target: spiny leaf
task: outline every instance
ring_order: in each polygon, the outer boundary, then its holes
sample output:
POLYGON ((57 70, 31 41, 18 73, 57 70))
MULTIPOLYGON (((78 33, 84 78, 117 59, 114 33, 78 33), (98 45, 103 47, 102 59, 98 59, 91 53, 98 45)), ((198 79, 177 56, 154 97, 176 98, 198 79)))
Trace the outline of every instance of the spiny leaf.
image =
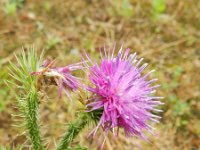
MULTIPOLYGON (((36 150, 43 150, 43 144, 40 133, 38 122, 38 103, 39 99, 38 92, 36 89, 36 78, 35 76, 31 76, 31 72, 35 71, 39 69, 40 63, 42 60, 42 56, 38 59, 37 55, 33 47, 28 52, 27 56, 23 50, 21 56, 15 56, 17 63, 17 65, 11 62, 10 61, 10 66, 9 71, 10 69, 10 75, 15 81, 16 82, 11 81, 7 81, 7 83, 11 89, 13 87, 17 88, 21 91, 19 93, 15 92, 16 97, 18 106, 20 111, 20 116, 23 116, 22 124, 28 129, 29 135, 30 140, 32 141, 33 147, 36 150), (39 60, 40 58, 40 62, 38 62, 39 60)), ((14 91, 16 90, 13 88, 13 92, 14 91)))

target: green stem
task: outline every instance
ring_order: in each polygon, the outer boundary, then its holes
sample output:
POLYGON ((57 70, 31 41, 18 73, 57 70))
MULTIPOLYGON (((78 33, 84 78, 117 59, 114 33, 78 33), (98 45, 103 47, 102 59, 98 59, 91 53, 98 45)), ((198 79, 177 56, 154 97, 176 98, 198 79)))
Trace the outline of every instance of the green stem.
POLYGON ((32 142, 33 148, 36 150, 44 150, 44 146, 43 148, 40 132, 39 127, 37 120, 38 110, 38 96, 37 91, 31 91, 33 92, 29 93, 29 96, 27 100, 27 113, 26 117, 27 121, 27 126, 29 131, 29 135, 32 142))
POLYGON ((73 140, 86 125, 87 123, 88 125, 88 114, 86 113, 82 113, 77 119, 76 121, 70 124, 68 129, 66 133, 63 137, 59 145, 58 146, 57 150, 66 150, 73 140))

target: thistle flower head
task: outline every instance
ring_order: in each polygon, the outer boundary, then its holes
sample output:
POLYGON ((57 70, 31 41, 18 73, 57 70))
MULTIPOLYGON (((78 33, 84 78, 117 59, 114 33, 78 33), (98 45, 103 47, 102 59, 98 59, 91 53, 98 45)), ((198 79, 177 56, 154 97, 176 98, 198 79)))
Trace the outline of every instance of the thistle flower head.
POLYGON ((80 83, 79 83, 77 78, 71 74, 71 72, 78 69, 82 69, 81 63, 73 64, 63 67, 53 67, 54 61, 48 60, 49 59, 45 60, 44 61, 39 71, 37 71, 30 74, 34 75, 38 75, 38 78, 39 86, 41 86, 41 84, 53 85, 57 85, 58 87, 58 94, 60 98, 63 90, 70 98, 69 92, 65 89, 76 90, 80 85, 80 83))
POLYGON ((158 105, 162 103, 158 99, 162 97, 150 96, 156 91, 154 90, 158 85, 151 86, 151 83, 155 82, 157 79, 148 80, 147 77, 154 71, 151 71, 142 77, 141 73, 147 65, 147 64, 140 65, 143 59, 142 58, 138 60, 136 54, 129 54, 130 49, 126 49, 123 53, 122 46, 116 57, 114 57, 114 49, 107 52, 104 48, 105 57, 101 55, 101 61, 99 65, 91 60, 87 54, 86 55, 88 60, 92 65, 86 64, 89 70, 89 79, 92 85, 86 88, 92 93, 92 100, 88 101, 87 108, 88 106, 89 111, 93 111, 102 110, 102 115, 96 128, 91 132, 95 135, 98 128, 101 126, 105 132, 112 131, 114 135, 118 135, 118 129, 123 127, 126 137, 135 136, 143 139, 147 139, 143 131, 148 131, 152 133, 153 127, 149 126, 149 121, 157 122, 160 117, 153 114, 152 111, 162 111, 155 108, 158 105))

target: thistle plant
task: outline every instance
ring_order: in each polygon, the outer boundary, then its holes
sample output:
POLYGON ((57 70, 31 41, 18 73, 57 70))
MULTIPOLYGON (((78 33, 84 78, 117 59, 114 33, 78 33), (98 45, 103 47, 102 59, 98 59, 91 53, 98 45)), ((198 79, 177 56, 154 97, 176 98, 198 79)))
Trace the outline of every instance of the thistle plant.
MULTIPOLYGON (((35 51, 33 50, 29 51, 27 56, 23 51, 22 56, 16 56, 18 66, 11 63, 11 76, 17 81, 16 83, 10 82, 20 89, 20 93, 16 95, 18 104, 26 123, 25 126, 29 132, 29 137, 35 150, 44 150, 43 139, 41 138, 40 127, 38 124, 38 119, 39 95, 42 85, 54 85, 58 87, 58 95, 61 96, 62 90, 71 99, 70 92, 76 92, 80 97, 76 100, 82 103, 82 109, 78 114, 76 119, 70 123, 68 123, 68 128, 60 140, 56 149, 59 150, 64 150, 71 149, 71 145, 79 133, 88 125, 94 122, 96 126, 89 135, 95 136, 101 126, 106 135, 102 144, 102 148, 109 132, 113 133, 114 137, 118 137, 119 130, 123 128, 126 137, 132 137, 134 136, 148 141, 148 137, 144 134, 144 130, 154 135, 154 128, 150 124, 151 122, 155 123, 159 122, 160 117, 154 114, 154 112, 162 112, 156 107, 161 104, 160 99, 163 97, 153 96, 159 86, 154 84, 158 79, 148 79, 153 70, 142 76, 142 71, 147 67, 147 63, 141 64, 143 58, 138 59, 136 53, 130 54, 130 49, 123 50, 122 46, 115 57, 115 48, 107 50, 104 48, 103 55, 100 51, 101 59, 99 65, 95 60, 94 62, 86 52, 86 58, 83 62, 64 66, 65 67, 55 67, 53 60, 43 60, 43 54, 38 59, 35 51), (89 73, 88 79, 79 80, 79 78, 72 75, 71 72, 78 69, 89 73), (82 95, 87 95, 87 98, 82 97, 82 95)), ((77 149, 86 149, 79 146, 77 149)))
POLYGON ((21 124, 24 124, 25 130, 28 129, 28 136, 32 142, 32 145, 35 150, 44 150, 43 141, 41 137, 38 120, 38 114, 39 98, 39 94, 36 87, 36 78, 35 76, 31 76, 30 73, 36 71, 40 67, 42 58, 42 54, 39 59, 36 54, 36 53, 33 48, 28 52, 27 56, 24 51, 23 51, 21 56, 17 56, 15 57, 17 61, 17 65, 13 64, 15 63, 10 62, 10 74, 12 78, 16 80, 16 82, 7 81, 14 86, 20 90, 16 93, 15 93, 19 110, 20 110, 21 115, 24 119, 21 124))
POLYGON ((110 130, 117 137, 120 128, 123 128, 126 136, 129 137, 135 136, 145 140, 148 140, 144 133, 145 130, 152 133, 154 128, 148 124, 150 120, 151 122, 157 123, 160 117, 152 113, 152 111, 160 112, 163 111, 155 108, 158 104, 163 104, 158 100, 163 97, 151 96, 152 93, 155 93, 155 89, 160 86, 158 85, 150 86, 158 79, 147 80, 148 76, 155 70, 153 70, 143 76, 141 74, 143 70, 147 67, 147 63, 140 65, 143 59, 144 58, 138 59, 136 53, 129 55, 130 48, 123 51, 122 46, 115 58, 114 54, 114 50, 104 51, 105 55, 101 54, 101 58, 100 65, 97 64, 97 62, 93 62, 89 56, 87 56, 88 62, 86 65, 89 71, 89 79, 92 85, 88 86, 86 89, 92 93, 91 99, 86 106, 90 111, 103 110, 99 121, 95 129, 91 132, 94 136, 96 133, 98 128, 101 126, 107 135, 110 130))

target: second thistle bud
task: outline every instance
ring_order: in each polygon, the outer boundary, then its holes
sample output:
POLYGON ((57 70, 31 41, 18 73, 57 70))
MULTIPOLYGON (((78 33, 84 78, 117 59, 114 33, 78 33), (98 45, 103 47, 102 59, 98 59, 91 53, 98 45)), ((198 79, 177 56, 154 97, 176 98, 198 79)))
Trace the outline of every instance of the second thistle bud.
POLYGON ((41 89, 42 86, 56 85, 58 88, 58 94, 60 98, 63 90, 66 94, 66 95, 70 97, 68 90, 76 90, 80 85, 77 78, 70 73, 75 70, 82 69, 82 66, 79 64, 73 64, 68 66, 60 67, 54 67, 54 61, 49 60, 45 60, 42 65, 40 69, 38 71, 30 73, 33 75, 37 75, 38 76, 37 83, 37 88, 40 89, 41 89))

